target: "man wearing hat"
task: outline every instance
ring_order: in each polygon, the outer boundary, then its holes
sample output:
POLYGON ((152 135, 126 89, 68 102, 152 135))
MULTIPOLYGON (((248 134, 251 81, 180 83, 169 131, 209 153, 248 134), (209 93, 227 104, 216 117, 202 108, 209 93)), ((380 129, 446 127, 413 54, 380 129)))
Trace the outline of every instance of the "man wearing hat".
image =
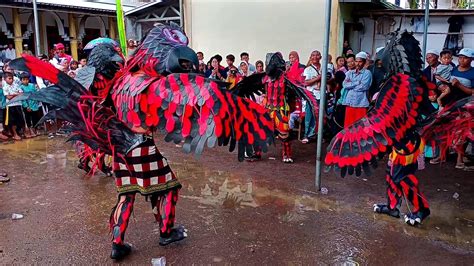
POLYGON ((69 65, 69 62, 71 62, 72 58, 71 56, 66 54, 65 52, 65 48, 64 44, 60 43, 59 43, 55 45, 55 54, 53 58, 50 62, 51 63, 57 68, 63 70, 63 65, 69 65), (61 63, 65 61, 67 61, 67 63, 61 64, 61 63))
POLYGON ((29 47, 28 44, 24 44, 23 47, 22 55, 33 55, 32 51, 28 49, 30 48, 29 47))
POLYGON ((439 51, 435 50, 428 50, 426 54, 425 59, 428 64, 428 66, 423 70, 422 75, 429 81, 435 83, 436 81, 434 77, 434 75, 436 71, 437 66, 440 64, 439 59, 439 51))
POLYGON ((468 48, 463 48, 458 54, 458 66, 453 69, 451 73, 451 92, 446 96, 446 100, 444 102, 446 105, 463 98, 473 95, 474 87, 474 69, 471 65, 474 57, 474 49, 468 48))
POLYGON ((345 106, 346 113, 345 111, 344 127, 347 127, 367 114, 367 110, 369 106, 369 102, 367 97, 367 93, 372 83, 372 75, 370 71, 364 68, 368 57, 367 53, 361 52, 356 55, 356 67, 354 70, 350 70, 346 73, 346 77, 343 83, 343 89, 347 91, 347 94, 341 105, 345 106))

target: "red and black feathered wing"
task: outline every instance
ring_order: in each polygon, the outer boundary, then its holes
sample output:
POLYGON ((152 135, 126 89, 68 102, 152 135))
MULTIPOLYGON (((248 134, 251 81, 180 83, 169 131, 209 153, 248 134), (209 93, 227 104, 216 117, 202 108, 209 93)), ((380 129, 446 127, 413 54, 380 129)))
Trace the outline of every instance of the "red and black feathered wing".
POLYGON ((454 145, 458 145, 464 143, 468 140, 474 140, 474 97, 472 96, 457 101, 451 105, 444 108, 443 110, 436 114, 432 122, 424 127, 422 135, 428 145, 432 146, 434 149, 438 150, 441 157, 445 156, 448 148, 454 145))
POLYGON ((217 144, 222 145, 230 144, 230 150, 234 150, 237 140, 249 145, 258 144, 266 149, 267 143, 273 142, 273 124, 266 109, 251 101, 237 96, 230 93, 218 83, 201 75, 185 73, 186 74, 171 74, 165 77, 150 77, 145 74, 129 75, 120 78, 112 94, 119 118, 133 128, 140 128, 147 129, 156 128, 166 133, 165 140, 178 143, 184 139, 183 149, 187 152, 194 151, 199 154, 206 143, 208 147, 213 147, 217 144))
POLYGON ((121 154, 125 154, 134 147, 142 142, 142 137, 131 130, 115 116, 115 114, 111 109, 96 102, 96 97, 94 96, 80 84, 76 81, 50 64, 39 60, 32 56, 26 56, 11 61, 10 65, 13 69, 30 72, 33 75, 47 79, 56 85, 47 87, 35 93, 28 96, 29 98, 51 104, 57 108, 46 115, 42 118, 43 120, 51 117, 58 118, 72 123, 72 134, 69 140, 78 140, 86 144, 97 152, 111 154, 117 152, 121 154))
POLYGON ((360 175, 363 168, 367 173, 370 169, 369 162, 376 164, 376 156, 387 151, 388 147, 393 145, 395 141, 400 141, 405 135, 408 130, 415 126, 418 114, 418 110, 423 99, 423 88, 417 86, 416 80, 405 74, 398 74, 393 76, 384 84, 374 108, 366 116, 340 132, 334 137, 328 147, 328 151, 324 162, 329 166, 334 166, 341 169, 341 175, 345 175, 346 173, 360 175))
POLYGON ((11 66, 15 69, 29 72, 36 76, 46 78, 57 85, 53 88, 43 91, 45 102, 50 102, 58 106, 63 119, 75 124, 76 139, 82 141, 92 147, 103 148, 103 143, 110 143, 112 147, 105 152, 109 152, 119 145, 121 149, 114 149, 124 154, 131 148, 140 134, 134 134, 134 128, 141 127, 153 129, 158 128, 166 133, 165 140, 178 142, 184 140, 184 150, 188 152, 194 151, 198 154, 202 152, 204 145, 212 148, 215 144, 224 145, 230 145, 231 152, 235 147, 237 141, 247 144, 258 144, 265 148, 268 143, 273 141, 273 124, 265 109, 252 101, 238 97, 220 88, 218 83, 195 74, 171 74, 166 77, 135 79, 136 75, 125 75, 114 89, 113 96, 117 113, 112 112, 110 108, 105 107, 93 101, 89 92, 78 83, 49 64, 40 61, 34 57, 26 56, 12 62, 11 66), (129 82, 129 86, 119 86, 129 82), (109 126, 114 132, 108 131, 109 126))

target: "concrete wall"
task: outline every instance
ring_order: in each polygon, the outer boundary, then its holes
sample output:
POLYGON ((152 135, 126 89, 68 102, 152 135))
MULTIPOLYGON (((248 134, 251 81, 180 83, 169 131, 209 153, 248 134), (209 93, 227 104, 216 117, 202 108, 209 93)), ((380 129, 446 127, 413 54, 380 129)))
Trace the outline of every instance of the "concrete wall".
MULTIPOLYGON (((449 25, 447 22, 449 16, 436 16, 430 18, 430 22, 428 30, 427 50, 431 49, 442 50, 448 30, 449 25)), ((382 35, 377 34, 373 35, 374 25, 374 20, 367 18, 363 18, 360 20, 365 26, 364 33, 360 35, 360 40, 351 40, 354 41, 360 41, 361 46, 361 50, 371 53, 376 47, 384 46, 386 38, 382 35)), ((465 16, 464 19, 463 31, 464 35, 464 47, 474 48, 474 17, 465 16)), ((402 18, 402 29, 406 29, 415 33, 415 37, 420 41, 420 45, 422 45, 423 35, 423 21, 418 28, 411 24, 411 17, 402 18)), ((395 17, 396 24, 392 27, 395 29, 398 28, 401 17, 395 17)))
POLYGON ((191 40, 190 46, 197 51, 203 51, 206 60, 217 53, 223 56, 232 53, 240 60, 239 56, 242 51, 247 51, 250 55, 250 60, 253 64, 257 60, 264 60, 267 52, 278 51, 282 52, 286 60, 291 49, 299 52, 302 63, 306 63, 312 50, 316 49, 322 50, 324 29, 324 0, 296 0, 292 1, 280 0, 192 0, 185 3, 186 30, 191 40))

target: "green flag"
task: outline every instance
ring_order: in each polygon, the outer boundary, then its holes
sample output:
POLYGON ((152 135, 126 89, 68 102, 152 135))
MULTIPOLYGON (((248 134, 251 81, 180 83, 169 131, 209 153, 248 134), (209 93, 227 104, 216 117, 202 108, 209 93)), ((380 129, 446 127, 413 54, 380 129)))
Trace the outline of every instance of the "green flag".
POLYGON ((118 31, 120 44, 122 51, 125 57, 127 54, 127 50, 126 37, 124 21, 123 12, 122 7, 121 0, 116 0, 116 4, 117 24, 118 31))

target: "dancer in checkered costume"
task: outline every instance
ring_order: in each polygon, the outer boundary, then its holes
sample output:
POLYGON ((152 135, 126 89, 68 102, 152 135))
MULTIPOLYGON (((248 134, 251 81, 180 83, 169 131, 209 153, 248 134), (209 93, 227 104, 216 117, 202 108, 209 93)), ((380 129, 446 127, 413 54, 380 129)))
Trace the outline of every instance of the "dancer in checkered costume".
POLYGON ((159 25, 152 29, 121 70, 116 73, 105 101, 99 103, 94 95, 77 82, 47 63, 30 56, 25 56, 12 62, 11 66, 17 70, 28 71, 34 75, 48 80, 55 85, 22 97, 48 103, 57 107, 53 114, 47 114, 43 120, 53 115, 72 124, 72 132, 71 140, 80 141, 87 145, 96 153, 113 155, 114 161, 113 167, 119 196, 110 218, 110 224, 113 237, 111 258, 118 260, 123 258, 131 252, 131 247, 123 241, 133 208, 136 192, 150 198, 154 216, 160 225, 159 245, 166 245, 183 239, 188 235, 183 226, 175 226, 175 216, 178 193, 181 186, 164 157, 160 153, 153 142, 152 133, 158 131, 165 135, 165 141, 172 141, 177 144, 182 143, 183 151, 201 154, 204 146, 211 147, 228 145, 231 152, 240 144, 246 147, 255 145, 261 147, 265 152, 268 144, 273 142, 274 125, 265 108, 250 100, 239 97, 230 93, 224 84, 191 72, 198 67, 198 60, 195 52, 187 47, 188 39, 176 24, 159 25))
POLYGON ((175 208, 178 197, 178 192, 181 187, 181 185, 165 159, 155 145, 152 136, 145 135, 142 143, 132 150, 124 157, 117 154, 114 158, 113 168, 117 189, 120 195, 119 200, 111 215, 110 224, 113 236, 113 244, 118 247, 125 246, 124 240, 125 232, 127 228, 129 218, 132 212, 135 196, 137 192, 145 196, 150 196, 151 205, 156 221, 159 223, 161 232, 160 244, 165 245, 186 237, 186 233, 183 227, 174 228, 175 208))
POLYGON ((151 136, 147 136, 145 141, 139 146, 131 151, 124 159, 118 156, 115 156, 113 167, 116 179, 117 191, 122 194, 130 192, 138 192, 144 195, 163 192, 172 189, 178 188, 181 186, 166 160, 156 147, 151 136))

